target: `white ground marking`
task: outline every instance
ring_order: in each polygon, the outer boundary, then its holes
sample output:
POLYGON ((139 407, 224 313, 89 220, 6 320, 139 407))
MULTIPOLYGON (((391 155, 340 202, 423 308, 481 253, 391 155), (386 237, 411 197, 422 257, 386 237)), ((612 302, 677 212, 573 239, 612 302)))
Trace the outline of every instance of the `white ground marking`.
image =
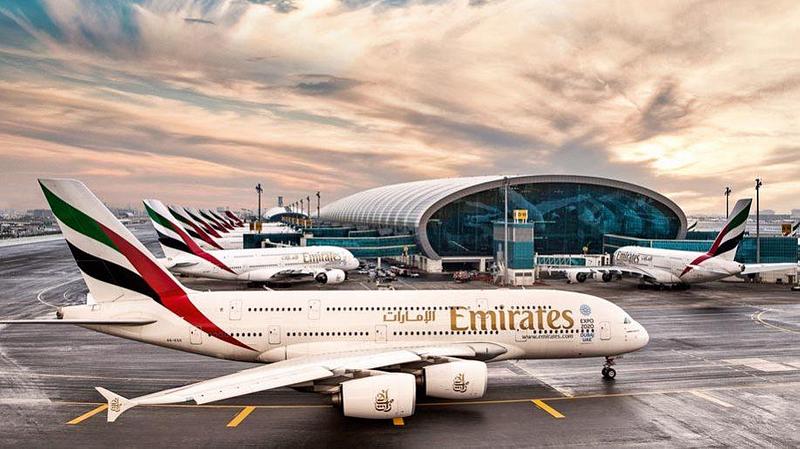
POLYGON ((774 362, 759 358, 743 358, 741 359, 726 359, 722 361, 732 365, 743 365, 764 372, 777 372, 798 370, 798 368, 774 362))
POLYGON ((702 392, 694 390, 695 391, 691 391, 692 394, 698 397, 706 400, 726 408, 731 408, 735 406, 702 392))
POLYGON ((541 382, 547 386, 557 391, 561 394, 567 397, 573 397, 574 393, 571 389, 564 387, 560 387, 554 384, 551 379, 547 379, 543 376, 536 373, 529 369, 518 361, 511 364, 523 371, 530 376, 537 379, 541 382))

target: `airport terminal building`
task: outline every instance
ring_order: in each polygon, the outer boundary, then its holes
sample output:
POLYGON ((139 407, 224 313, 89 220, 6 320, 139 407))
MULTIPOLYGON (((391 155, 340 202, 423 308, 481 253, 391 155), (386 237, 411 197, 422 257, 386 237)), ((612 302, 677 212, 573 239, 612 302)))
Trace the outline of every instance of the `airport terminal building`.
POLYGON ((535 250, 537 254, 580 254, 586 249, 593 253, 601 253, 604 235, 613 234, 652 239, 680 239, 687 235, 687 217, 675 203, 657 192, 634 184, 605 178, 567 175, 515 175, 434 179, 384 186, 359 192, 329 204, 321 210, 320 218, 323 222, 378 230, 382 233, 413 234, 416 244, 416 252, 428 259, 449 262, 467 262, 493 257, 493 223, 503 220, 506 182, 508 185, 509 220, 512 209, 527 210, 529 224, 533 223, 535 250))

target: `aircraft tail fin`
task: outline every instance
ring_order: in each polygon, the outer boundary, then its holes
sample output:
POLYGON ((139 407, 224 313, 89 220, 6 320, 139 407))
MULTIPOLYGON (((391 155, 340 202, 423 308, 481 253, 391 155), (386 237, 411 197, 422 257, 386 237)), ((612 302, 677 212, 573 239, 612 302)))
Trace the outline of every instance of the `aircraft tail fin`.
POLYGON ((148 213, 158 234, 160 243, 165 250, 166 257, 174 257, 174 255, 189 254, 201 258, 225 271, 236 274, 233 270, 211 254, 203 250, 193 239, 180 224, 176 222, 165 205, 157 200, 144 200, 145 206, 148 213))
POLYGON ((236 226, 240 227, 244 227, 244 222, 235 214, 231 211, 226 209, 225 214, 229 219, 230 219, 236 223, 236 226))
POLYGON ((137 405, 136 402, 101 387, 94 387, 108 402, 108 409, 107 422, 113 422, 124 412, 137 405))
POLYGON ((185 236, 194 243, 191 236, 187 234, 185 229, 171 215, 161 201, 153 199, 145 199, 143 202, 149 218, 157 234, 159 243, 165 256, 169 258, 174 258, 182 254, 192 253, 190 248, 183 237, 185 236))
POLYGON ((72 179, 40 179, 39 183, 59 225, 94 300, 98 302, 105 302, 151 298, 157 302, 162 303, 176 296, 184 296, 187 292, 144 246, 104 205, 82 182, 72 179))
POLYGON ((750 209, 753 199, 744 199, 738 200, 729 216, 729 218, 722 230, 720 231, 707 255, 711 257, 717 257, 728 260, 733 260, 735 256, 739 244, 743 238, 750 209))
POLYGON ((209 248, 214 249, 223 249, 221 245, 210 235, 206 232, 201 224, 195 221, 186 209, 178 206, 169 206, 168 209, 171 215, 182 224, 189 234, 201 241, 209 248))

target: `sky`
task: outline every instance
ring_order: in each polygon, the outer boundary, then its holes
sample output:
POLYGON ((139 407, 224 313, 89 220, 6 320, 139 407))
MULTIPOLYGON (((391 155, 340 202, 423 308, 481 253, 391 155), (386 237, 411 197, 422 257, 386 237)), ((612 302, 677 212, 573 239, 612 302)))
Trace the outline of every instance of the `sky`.
POLYGON ((0 9, 0 208, 26 209, 46 206, 35 180, 40 177, 73 177, 83 180, 106 202, 117 205, 136 204, 145 196, 193 206, 255 207, 255 183, 264 185, 264 205, 274 205, 277 194, 292 200, 322 191, 323 203, 374 186, 428 178, 499 174, 578 174, 608 177, 646 186, 666 195, 689 213, 724 213, 723 187, 731 185, 734 198, 753 196, 753 178, 764 178, 760 206, 783 212, 800 206, 800 2, 792 1, 581 1, 559 0, 504 1, 368 0, 153 1, 5 0, 0 9))

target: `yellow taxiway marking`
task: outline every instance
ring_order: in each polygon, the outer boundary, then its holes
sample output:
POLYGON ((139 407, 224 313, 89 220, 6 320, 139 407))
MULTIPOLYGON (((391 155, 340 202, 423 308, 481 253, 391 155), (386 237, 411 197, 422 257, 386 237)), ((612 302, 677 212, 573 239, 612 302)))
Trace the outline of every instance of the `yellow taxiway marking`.
POLYGON ((800 331, 789 329, 772 324, 767 322, 762 319, 762 315, 768 311, 760 311, 762 312, 755 313, 750 317, 757 321, 761 324, 765 326, 770 327, 783 332, 791 333, 796 334, 800 334, 800 331))
POLYGON ((109 404, 102 404, 94 409, 75 418, 66 423, 69 425, 75 425, 107 409, 109 404))
POLYGON ((236 427, 254 411, 256 407, 252 406, 246 406, 226 425, 230 428, 236 427))
MULTIPOLYGON (((558 396, 538 398, 521 398, 498 400, 488 400, 429 403, 417 403, 418 407, 454 406, 477 405, 508 404, 542 401, 571 401, 583 399, 619 398, 630 397, 635 397, 666 394, 682 394, 698 392, 729 391, 741 391, 749 389, 767 389, 800 387, 800 382, 782 382, 771 384, 746 384, 734 386, 713 387, 697 389, 670 389, 651 391, 620 393, 609 393, 578 395, 571 397, 558 396)), ((223 409, 241 409, 245 407, 263 409, 296 409, 319 408, 332 408, 332 405, 303 404, 259 405, 253 406, 230 404, 205 404, 201 405, 191 404, 160 404, 158 405, 144 405, 140 407, 165 408, 223 409)), ((72 425, 74 421, 79 422, 105 409, 108 405, 95 402, 73 401, 61 401, 55 400, 51 403, 72 406, 100 406, 68 423, 72 425)))
POLYGON ((565 417, 565 416, 544 402, 544 401, 537 399, 531 401, 535 405, 549 414, 555 418, 560 419, 565 417))
POLYGON ((396 426, 401 427, 405 425, 404 420, 402 417, 397 417, 399 418, 393 418, 393 422, 394 426, 396 426))
POLYGON ((730 408, 734 407, 734 406, 726 402, 709 395, 700 391, 694 390, 690 392, 695 396, 706 400, 726 408, 730 408))

